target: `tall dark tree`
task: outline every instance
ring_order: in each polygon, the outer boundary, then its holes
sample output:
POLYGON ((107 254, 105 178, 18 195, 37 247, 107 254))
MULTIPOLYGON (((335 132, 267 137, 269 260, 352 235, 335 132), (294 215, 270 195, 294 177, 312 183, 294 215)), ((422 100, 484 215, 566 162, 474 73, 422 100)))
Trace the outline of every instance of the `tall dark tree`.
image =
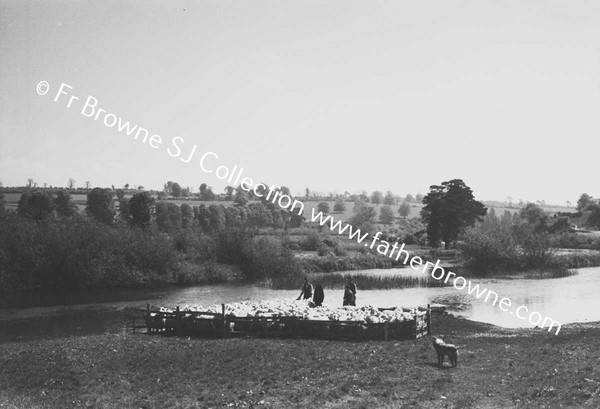
POLYGON ((21 216, 31 220, 40 221, 48 219, 52 216, 54 209, 54 201, 52 195, 46 191, 36 190, 26 190, 21 196, 18 202, 17 212, 19 216, 21 216))
POLYGON ((171 189, 171 193, 173 196, 173 197, 177 198, 181 197, 182 193, 182 189, 180 185, 176 182, 172 184, 171 189))
POLYGON ((600 205, 596 204, 591 204, 588 209, 592 211, 587 221, 588 225, 594 228, 600 228, 600 205))
POLYGON ((148 192, 141 192, 134 195, 129 200, 129 205, 130 221, 132 225, 145 229, 150 225, 151 219, 154 212, 155 200, 148 192))
POLYGON ((180 208, 181 210, 182 223, 182 227, 185 228, 192 227, 192 223, 194 219, 194 213, 192 208, 189 204, 185 203, 183 203, 180 208))
POLYGON ((65 189, 61 189, 56 192, 56 196, 54 200, 56 212, 59 217, 66 218, 70 218, 78 213, 78 209, 76 205, 73 201, 69 192, 65 189))
POLYGON ((156 222, 160 230, 164 232, 173 232, 181 229, 182 225, 181 214, 181 210, 179 206, 173 203, 159 202, 155 204, 156 222))
POLYGON ((445 241, 445 249, 449 248, 450 244, 456 241, 460 233, 467 227, 471 226, 483 216, 486 214, 487 208, 480 202, 475 200, 471 189, 460 179, 455 179, 444 182, 439 186, 435 185, 430 186, 430 192, 424 197, 423 202, 424 206, 421 211, 421 216, 424 222, 427 226, 428 241, 431 246, 439 246, 441 240, 445 241))
POLYGON ((576 206, 577 211, 582 211, 586 210, 588 206, 589 206, 593 203, 593 199, 589 194, 585 193, 583 193, 580 197, 577 202, 577 208, 576 206))
POLYGON ((89 216, 105 224, 109 225, 114 222, 115 212, 113 205, 113 193, 111 189, 105 188, 98 188, 98 187, 91 190, 87 195, 86 211, 89 216))

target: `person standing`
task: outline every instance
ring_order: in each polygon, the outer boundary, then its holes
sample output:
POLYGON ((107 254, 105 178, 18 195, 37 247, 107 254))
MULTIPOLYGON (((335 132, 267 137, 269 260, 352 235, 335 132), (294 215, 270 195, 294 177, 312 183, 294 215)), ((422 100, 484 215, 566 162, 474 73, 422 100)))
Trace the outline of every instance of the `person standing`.
POLYGON ((351 276, 349 276, 348 275, 346 284, 344 288, 344 292, 343 305, 356 306, 356 295, 357 289, 356 285, 352 280, 351 276))
POLYGON ((306 299, 310 299, 312 296, 313 291, 313 287, 311 283, 308 281, 308 277, 304 277, 304 284, 302 288, 301 292, 297 300, 300 300, 301 298, 306 299))
POLYGON ((321 306, 324 300, 324 292, 323 288, 321 284, 317 284, 314 291, 313 301, 315 305, 315 307, 321 306))

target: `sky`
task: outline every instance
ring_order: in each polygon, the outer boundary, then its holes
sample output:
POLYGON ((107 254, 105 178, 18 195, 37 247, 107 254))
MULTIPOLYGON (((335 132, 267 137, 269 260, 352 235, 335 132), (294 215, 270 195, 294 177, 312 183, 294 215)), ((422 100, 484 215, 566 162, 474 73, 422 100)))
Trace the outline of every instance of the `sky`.
POLYGON ((290 187, 292 192, 332 192, 389 191, 402 195, 428 192, 429 186, 457 178, 463 179, 479 200, 545 201, 556 204, 575 203, 583 191, 599 198, 598 163, 600 128, 600 2, 578 0, 560 1, 351 1, 265 0, 243 1, 34 1, 0 0, 0 180, 4 186, 23 186, 29 177, 40 185, 65 186, 70 177, 80 186, 142 185, 147 189, 160 189, 169 179, 196 191, 205 182, 219 194, 228 183, 201 169, 198 158, 208 151, 219 155, 209 166, 241 167, 252 180, 290 187), (157 148, 105 124, 117 117, 161 136, 161 144, 157 148), (97 101, 98 120, 81 113, 88 96, 97 101), (174 157, 173 139, 180 136, 181 157, 174 157), (42 80, 48 83, 47 93, 39 96, 37 86, 42 80), (188 164, 182 161, 196 144, 196 154, 188 164), (54 101, 62 83, 70 87, 54 101), (67 106, 71 94, 79 99, 67 106))

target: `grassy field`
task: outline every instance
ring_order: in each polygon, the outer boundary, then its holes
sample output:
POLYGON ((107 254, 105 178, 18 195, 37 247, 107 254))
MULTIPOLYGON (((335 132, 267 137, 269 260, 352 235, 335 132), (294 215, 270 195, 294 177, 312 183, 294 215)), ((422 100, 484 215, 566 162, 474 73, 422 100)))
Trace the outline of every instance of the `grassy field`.
MULTIPOLYGON (((188 199, 168 199, 169 202, 179 205, 186 203, 192 206, 198 206, 202 204, 206 206, 213 204, 228 206, 232 205, 232 202, 224 201, 200 201, 193 198, 188 199)), ((354 204, 351 202, 345 202, 346 210, 340 213, 335 213, 335 218, 346 222, 352 217, 354 204)), ((500 216, 507 210, 512 213, 519 212, 519 207, 505 207, 494 202, 494 204, 488 204, 487 207, 495 209, 496 215, 500 216)), ((5 200, 8 208, 12 209, 16 209, 17 203, 20 197, 21 193, 5 193, 5 200)), ((569 208, 565 206, 555 206, 550 205, 544 206, 544 210, 552 214, 560 211, 565 212, 575 212, 574 208, 569 208)), ((305 204, 305 217, 310 217, 312 208, 316 208, 321 201, 305 201, 301 198, 297 198, 305 204)), ((415 218, 420 216, 420 212, 423 206, 421 203, 410 203, 411 209, 408 218, 415 218)), ((71 194, 72 198, 81 210, 85 208, 86 194, 71 194)), ((399 204, 391 206, 397 219, 401 218, 398 213, 399 204)), ((331 212, 333 211, 334 201, 325 201, 329 204, 331 212)), ((384 205, 375 205, 369 204, 378 210, 384 205)), ((131 197, 131 194, 127 194, 126 197, 131 197)))
POLYGON ((565 326, 558 336, 539 330, 509 330, 447 316, 433 318, 434 334, 458 345, 460 352, 458 368, 438 367, 430 338, 401 342, 356 342, 241 338, 206 340, 143 335, 106 335, 77 337, 0 345, 0 408, 173 408, 253 407, 278 408, 403 408, 597 408, 600 404, 600 323, 565 326))

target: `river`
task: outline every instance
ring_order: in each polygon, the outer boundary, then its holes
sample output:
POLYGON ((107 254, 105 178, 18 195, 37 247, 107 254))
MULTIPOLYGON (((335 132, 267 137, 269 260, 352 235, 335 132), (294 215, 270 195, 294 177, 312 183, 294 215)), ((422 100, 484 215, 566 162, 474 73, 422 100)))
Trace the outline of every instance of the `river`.
MULTIPOLYGON (((275 290, 249 285, 212 285, 160 290, 143 290, 124 292, 109 295, 73 297, 64 301, 72 304, 26 308, 0 308, 0 342, 108 333, 125 333, 130 331, 130 318, 147 304, 169 306, 208 305, 248 300, 279 299, 293 299, 299 295, 300 290, 275 290)), ((600 311, 597 292, 600 288, 600 267, 578 269, 578 275, 554 279, 471 279, 477 284, 511 300, 513 311, 520 305, 527 306, 529 313, 539 312, 542 317, 550 317, 562 324, 591 321, 600 321, 600 311)), ((381 307, 401 305, 407 307, 437 303, 449 305, 449 312, 474 320, 505 327, 534 327, 526 320, 521 320, 513 313, 505 312, 473 296, 452 287, 358 291, 357 305, 369 304, 381 307)), ((340 277, 340 289, 325 289, 325 304, 341 305, 343 277, 340 277)), ((388 270, 367 270, 373 274, 411 274, 407 269, 388 270)), ((313 276, 313 282, 318 282, 318 276, 313 276)), ((340 272, 341 275, 356 272, 340 272)))

